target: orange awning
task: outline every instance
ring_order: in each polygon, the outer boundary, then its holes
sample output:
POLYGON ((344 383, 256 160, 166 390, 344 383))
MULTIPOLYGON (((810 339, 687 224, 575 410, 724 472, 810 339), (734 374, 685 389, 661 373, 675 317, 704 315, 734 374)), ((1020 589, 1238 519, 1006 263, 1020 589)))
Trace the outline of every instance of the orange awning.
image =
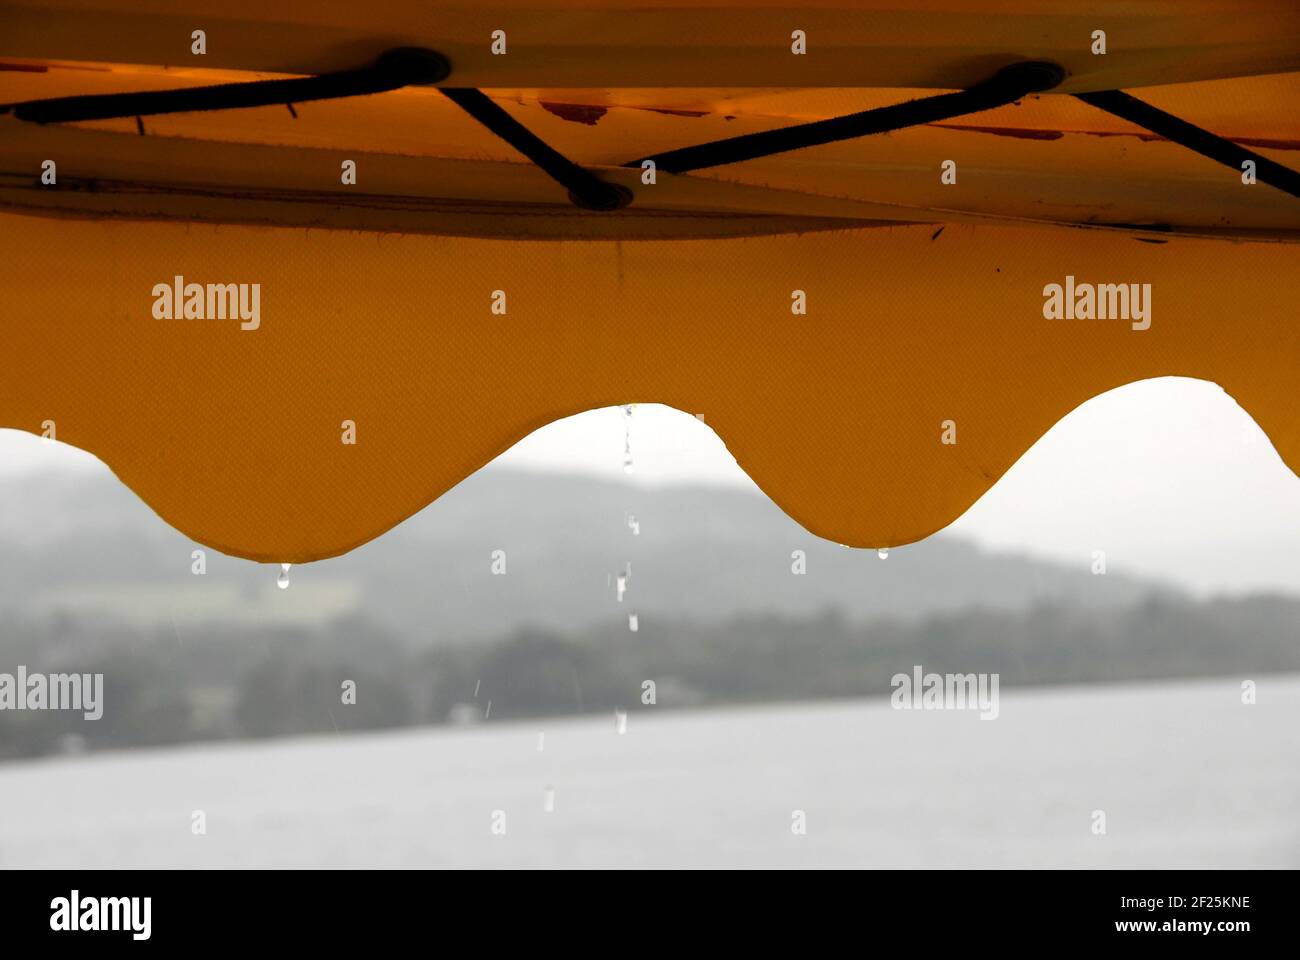
POLYGON ((0 1, 0 103, 211 85, 347 69, 400 46, 445 52, 453 70, 444 86, 486 87, 494 103, 582 168, 631 192, 633 203, 612 213, 574 207, 565 190, 431 86, 284 106, 42 125, 0 115, 0 283, 6 368, 0 383, 0 425, 42 433, 94 452, 165 519, 198 541, 250 559, 296 563, 338 554, 387 531, 542 424, 597 406, 658 401, 704 417, 762 489, 813 533, 858 547, 894 546, 930 535, 963 513, 1052 424, 1089 397, 1134 380, 1175 374, 1218 382, 1260 423, 1292 470, 1300 468, 1299 340, 1293 324, 1300 200, 1068 95, 1118 88, 1287 168, 1300 166, 1300 10, 1292 3, 1140 2, 1113 16, 1095 4, 833 2, 803 5, 545 0, 540 4, 325 3, 276 11, 265 4, 82 0, 29 4, 0 1), (1060 86, 989 111, 645 182, 638 159, 696 144, 840 116, 979 83, 1004 65, 1046 59, 1067 71, 1060 86), (190 284, 259 285, 259 322, 158 317, 155 289, 190 284), (1048 317, 1049 288, 1136 284, 1149 316, 1048 317), (508 54, 490 54, 492 30, 506 29, 508 54), (792 30, 806 31, 809 53, 791 54, 792 30), (1109 52, 1093 55, 1090 34, 1106 29, 1109 52), (204 28, 208 53, 190 54, 195 29, 204 28))

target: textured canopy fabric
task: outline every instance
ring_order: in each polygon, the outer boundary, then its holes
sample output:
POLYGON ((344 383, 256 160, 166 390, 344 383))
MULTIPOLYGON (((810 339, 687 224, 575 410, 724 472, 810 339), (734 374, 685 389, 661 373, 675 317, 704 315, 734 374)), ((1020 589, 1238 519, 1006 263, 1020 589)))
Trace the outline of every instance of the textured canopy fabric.
POLYGON ((1139 88, 1143 99, 1293 168, 1300 160, 1300 7, 1259 3, 1245 17, 1234 3, 821 2, 810 5, 546 0, 530 3, 324 3, 270 12, 268 3, 65 0, 31 5, 0 0, 0 102, 227 82, 350 68, 393 46, 420 45, 448 53, 455 85, 480 86, 559 151, 637 196, 627 209, 601 214, 574 208, 561 188, 431 88, 298 105, 175 115, 133 119, 41 126, 0 115, 1 425, 39 433, 52 420, 59 439, 95 453, 166 520, 199 542, 251 559, 298 563, 341 553, 390 529, 538 427, 592 407, 658 401, 703 417, 765 492, 811 532, 853 546, 886 547, 921 539, 957 518, 1056 421, 1091 396, 1135 380, 1173 374, 1216 381, 1258 421, 1290 468, 1300 471, 1300 338, 1295 327, 1300 201, 1056 92, 966 117, 644 183, 625 163, 662 150, 844 114, 978 81, 1013 59, 1050 58, 1070 71, 1061 92, 1139 88), (260 323, 158 318, 153 290, 183 282, 260 284, 260 323), (1149 285, 1149 323, 1045 317, 1045 287, 1077 283, 1149 285), (809 54, 791 56, 791 30, 807 31, 809 54), (507 30, 509 54, 489 54, 494 29, 507 30), (190 55, 194 28, 207 30, 208 54, 190 55), (1109 53, 1089 52, 1092 30, 1107 30, 1109 53), (57 162, 57 183, 41 182, 44 161, 57 162), (340 182, 346 160, 356 163, 356 184, 340 182), (945 160, 955 162, 956 183, 940 181, 945 160), (343 421, 354 423, 356 443, 341 442, 343 421))

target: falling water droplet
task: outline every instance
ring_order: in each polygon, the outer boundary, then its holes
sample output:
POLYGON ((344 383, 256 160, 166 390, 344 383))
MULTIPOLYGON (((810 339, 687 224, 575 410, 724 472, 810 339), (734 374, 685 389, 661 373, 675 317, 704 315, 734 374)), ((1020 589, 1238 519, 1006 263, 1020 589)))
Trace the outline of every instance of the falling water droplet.
POLYGON ((537 751, 540 752, 544 752, 545 742, 545 732, 539 732, 538 736, 537 751))
POLYGON ((628 624, 630 632, 637 632, 639 628, 638 617, 636 613, 630 613, 628 616, 628 624))
POLYGON ((286 563, 281 563, 281 571, 277 579, 277 586, 281 589, 287 589, 290 584, 289 576, 290 564, 286 563))
POLYGON ((627 517, 627 524, 629 528, 634 536, 639 536, 640 530, 640 523, 634 515, 629 514, 627 517))
POLYGON ((626 474, 634 473, 633 460, 630 444, 630 427, 633 408, 631 404, 623 406, 623 410, 625 426, 625 449, 623 463, 623 469, 626 474))
POLYGON ((627 727, 627 711, 619 709, 615 711, 616 729, 617 734, 622 735, 626 733, 627 727))
POLYGON ((889 553, 888 548, 883 547, 878 549, 877 554, 879 559, 884 560, 888 558, 889 553))
POLYGON ((623 574, 618 574, 616 582, 617 601, 622 604, 627 588, 627 577, 623 574))
POLYGON ((477 700, 481 686, 481 678, 476 680, 473 697, 477 700))
POLYGON ((543 806, 544 812, 549 813, 554 812, 555 806, 555 788, 548 786, 544 790, 543 806))

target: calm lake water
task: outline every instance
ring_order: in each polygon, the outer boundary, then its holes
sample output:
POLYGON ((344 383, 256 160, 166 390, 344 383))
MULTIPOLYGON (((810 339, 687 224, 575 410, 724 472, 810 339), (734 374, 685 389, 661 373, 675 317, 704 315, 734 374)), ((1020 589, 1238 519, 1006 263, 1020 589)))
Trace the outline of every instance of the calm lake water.
POLYGON ((1300 867, 1300 677, 1262 676, 1255 706, 1240 703, 1240 680, 1003 692, 1000 718, 982 722, 975 713, 894 711, 880 701, 689 712, 633 711, 621 736, 613 716, 205 747, 57 759, 0 767, 0 867, 402 867, 706 867, 727 866, 1300 867), (206 811, 207 835, 191 834, 191 811, 206 811), (1094 809, 1107 814, 1107 835, 1091 833, 1094 809), (790 831, 795 810, 806 813, 807 835, 790 831), (492 834, 493 811, 505 811, 506 833, 492 834))

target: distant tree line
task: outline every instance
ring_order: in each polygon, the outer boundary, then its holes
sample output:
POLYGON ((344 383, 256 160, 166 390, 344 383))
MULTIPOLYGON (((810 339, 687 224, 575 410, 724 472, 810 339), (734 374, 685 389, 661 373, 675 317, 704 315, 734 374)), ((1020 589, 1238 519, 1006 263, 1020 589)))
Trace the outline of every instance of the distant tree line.
POLYGON ((1053 603, 1014 613, 975 609, 912 623, 850 620, 832 609, 814 617, 751 616, 720 623, 643 620, 634 634, 621 622, 571 635, 528 628, 500 638, 421 648, 367 619, 343 618, 320 629, 211 626, 181 635, 172 623, 147 632, 58 618, 7 621, 0 639, 0 670, 102 672, 105 678, 103 718, 89 722, 78 713, 0 711, 0 758, 29 757, 60 752, 166 745, 193 741, 335 733, 443 723, 643 709, 645 683, 654 682, 654 710, 731 703, 888 696, 891 676, 921 664, 928 672, 1000 673, 1002 687, 1062 683, 1102 683, 1300 671, 1300 601, 1275 595, 1197 602, 1155 594, 1132 607, 1099 612, 1053 603))

